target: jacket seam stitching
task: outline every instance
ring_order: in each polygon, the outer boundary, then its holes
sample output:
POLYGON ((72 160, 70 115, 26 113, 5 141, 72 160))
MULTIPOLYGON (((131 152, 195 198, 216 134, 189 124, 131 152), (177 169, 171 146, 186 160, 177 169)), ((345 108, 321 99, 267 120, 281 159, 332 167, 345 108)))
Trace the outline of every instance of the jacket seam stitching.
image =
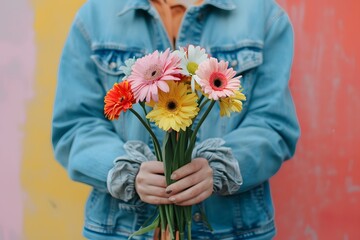
POLYGON ((271 18, 266 25, 265 31, 265 35, 267 35, 272 26, 283 16, 285 15, 284 11, 281 9, 272 17, 271 18))
POLYGON ((90 35, 86 29, 82 21, 78 18, 75 22, 75 26, 77 27, 81 34, 84 38, 88 44, 91 49, 91 44, 92 42, 90 36, 90 35))

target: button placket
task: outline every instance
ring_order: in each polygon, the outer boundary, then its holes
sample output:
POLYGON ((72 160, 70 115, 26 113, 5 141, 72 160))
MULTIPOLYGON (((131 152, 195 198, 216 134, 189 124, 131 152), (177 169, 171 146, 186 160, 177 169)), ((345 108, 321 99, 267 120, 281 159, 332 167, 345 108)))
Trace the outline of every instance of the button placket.
POLYGON ((196 7, 192 8, 185 14, 182 25, 181 24, 179 35, 176 43, 177 47, 180 46, 184 46, 190 44, 196 45, 200 45, 201 38, 202 36, 203 20, 204 16, 203 9, 201 8, 194 8, 196 7))
POLYGON ((199 212, 195 212, 197 213, 194 213, 193 218, 194 222, 198 222, 197 223, 201 221, 202 221, 202 216, 199 212))

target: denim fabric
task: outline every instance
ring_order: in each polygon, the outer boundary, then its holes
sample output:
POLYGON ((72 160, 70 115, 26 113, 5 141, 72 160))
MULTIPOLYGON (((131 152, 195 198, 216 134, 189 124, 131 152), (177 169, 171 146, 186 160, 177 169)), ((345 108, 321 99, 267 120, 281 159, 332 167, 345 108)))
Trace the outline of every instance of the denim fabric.
MULTIPOLYGON (((219 106, 215 105, 199 132, 197 139, 198 144, 210 138, 222 138, 225 142, 225 147, 230 148, 240 167, 243 183, 237 192, 228 196, 214 194, 204 202, 194 207, 193 239, 271 239, 275 233, 273 208, 268 180, 278 171, 282 163, 293 155, 299 134, 299 127, 288 84, 293 55, 293 31, 287 15, 273 0, 206 0, 202 6, 190 7, 186 13, 179 32, 176 47, 190 44, 202 46, 214 57, 228 61, 238 74, 242 75, 241 82, 247 99, 244 103, 243 111, 230 117, 219 118, 219 106), (200 209, 204 210, 214 230, 210 233, 204 223, 200 209)), ((123 74, 120 67, 127 58, 141 57, 156 50, 164 50, 172 47, 159 16, 147 0, 89 0, 79 11, 75 19, 64 47, 60 65, 53 117, 52 139, 56 158, 67 170, 71 179, 90 185, 94 188, 87 201, 84 234, 89 239, 126 239, 131 233, 139 228, 154 211, 155 207, 144 203, 135 197, 128 202, 111 197, 106 186, 106 178, 115 158, 126 154, 123 146, 126 141, 135 140, 145 142, 153 149, 149 135, 135 117, 129 112, 123 113, 118 121, 109 121, 104 118, 103 109, 104 96, 115 82, 121 81, 123 74)), ((156 135, 161 139, 164 133, 152 124, 156 135)), ((136 239, 152 238, 150 233, 136 239)))

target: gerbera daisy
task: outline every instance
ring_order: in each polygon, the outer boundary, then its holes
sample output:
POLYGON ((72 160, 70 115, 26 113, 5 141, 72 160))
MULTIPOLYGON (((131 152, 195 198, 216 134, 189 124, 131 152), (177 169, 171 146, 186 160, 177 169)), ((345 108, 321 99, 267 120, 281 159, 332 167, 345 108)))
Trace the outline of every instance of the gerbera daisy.
POLYGON ((229 96, 234 95, 234 91, 239 89, 240 85, 240 76, 235 77, 236 73, 232 68, 228 68, 228 62, 221 60, 219 63, 218 60, 214 58, 210 58, 200 64, 198 69, 196 72, 196 76, 195 80, 198 82, 205 94, 209 94, 209 98, 212 99, 217 100, 221 98, 229 96))
POLYGON ((190 126, 194 117, 198 114, 199 109, 197 106, 197 100, 198 98, 196 94, 188 90, 188 87, 183 83, 171 81, 169 84, 169 93, 159 92, 159 100, 154 106, 153 110, 147 114, 147 118, 154 122, 160 128, 166 131, 172 129, 179 132, 181 128, 184 132, 186 129, 186 127, 190 126))
POLYGON ((220 115, 221 117, 226 115, 227 116, 229 117, 232 111, 233 112, 241 112, 242 110, 242 105, 243 107, 242 101, 244 101, 246 100, 246 96, 240 91, 236 91, 235 90, 234 95, 224 98, 220 98, 219 102, 220 108, 220 115))
POLYGON ((194 77, 195 73, 198 68, 199 65, 204 61, 208 59, 208 55, 205 53, 205 49, 198 47, 200 46, 194 47, 193 45, 189 45, 187 49, 180 47, 180 50, 174 51, 174 53, 178 55, 181 59, 181 66, 182 70, 181 73, 186 76, 190 76, 191 78, 191 86, 193 93, 195 90, 195 81, 194 77))
POLYGON ((163 53, 155 52, 139 59, 135 63, 132 68, 132 72, 128 78, 135 98, 137 102, 146 100, 147 103, 151 100, 158 101, 158 88, 164 92, 168 92, 169 88, 166 81, 171 80, 181 80, 178 76, 181 70, 180 67, 180 58, 176 55, 172 53, 171 54, 169 48, 163 53))
POLYGON ((131 109, 133 104, 135 101, 133 94, 131 90, 129 82, 125 81, 122 82, 114 84, 113 88, 108 91, 104 99, 105 106, 104 107, 104 113, 106 117, 110 120, 118 119, 122 111, 125 112, 129 109, 131 109))

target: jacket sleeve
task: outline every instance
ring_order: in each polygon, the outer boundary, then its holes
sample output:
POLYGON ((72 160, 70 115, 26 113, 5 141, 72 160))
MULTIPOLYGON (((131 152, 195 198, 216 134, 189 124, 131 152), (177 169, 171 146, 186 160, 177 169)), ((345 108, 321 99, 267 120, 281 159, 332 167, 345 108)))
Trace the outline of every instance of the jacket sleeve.
POLYGON ((118 156, 124 155, 123 142, 115 132, 113 123, 106 119, 103 114, 104 98, 106 91, 103 87, 97 74, 97 70, 90 57, 92 52, 91 49, 89 36, 78 17, 72 25, 69 35, 64 47, 59 68, 57 88, 53 114, 52 127, 52 140, 55 156, 58 162, 66 168, 71 179, 88 184, 98 189, 106 191, 106 181, 108 172, 113 166, 114 159, 118 156))
POLYGON ((196 145, 194 149, 192 154, 192 158, 201 157, 207 159, 209 163, 209 165, 213 170, 213 192, 222 195, 230 195, 236 193, 239 189, 242 183, 242 177, 240 171, 239 165, 237 161, 233 155, 231 149, 224 146, 225 142, 222 138, 210 138, 196 145))
POLYGON ((288 84, 293 55, 293 30, 287 16, 284 12, 278 19, 273 22, 265 36, 263 54, 263 64, 256 69, 254 85, 246 114, 237 129, 224 136, 225 141, 227 146, 231 148, 236 159, 238 160, 243 180, 243 184, 240 188, 239 192, 245 191, 267 180, 277 172, 283 162, 293 156, 300 132, 296 114, 288 84))

